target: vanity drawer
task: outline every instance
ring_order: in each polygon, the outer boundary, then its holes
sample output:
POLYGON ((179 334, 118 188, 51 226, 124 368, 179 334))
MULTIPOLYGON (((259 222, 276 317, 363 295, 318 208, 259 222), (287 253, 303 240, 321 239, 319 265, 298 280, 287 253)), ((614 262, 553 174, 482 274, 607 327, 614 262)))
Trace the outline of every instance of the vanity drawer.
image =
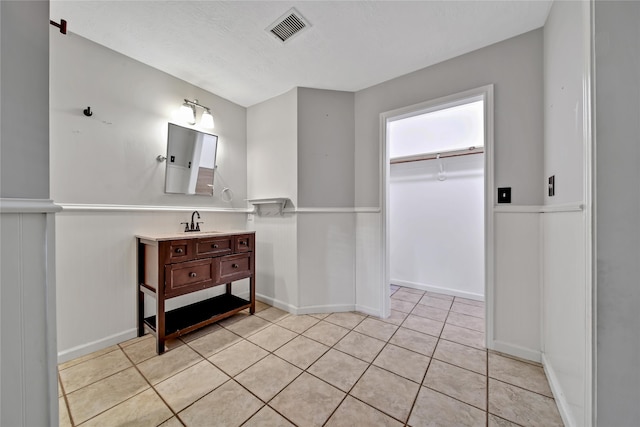
POLYGON ((206 259, 202 260, 190 261, 176 264, 172 264, 165 266, 165 278, 166 282, 165 291, 165 296, 170 297, 192 292, 209 287, 214 286, 216 274, 215 267, 215 259, 206 259))
POLYGON ((217 270, 218 275, 216 281, 218 284, 230 282, 251 276, 252 266, 252 254, 240 254, 236 255, 232 255, 219 258, 219 266, 217 270))
POLYGON ((242 235, 233 236, 234 253, 239 253, 250 252, 254 250, 254 234, 244 234, 242 235))
POLYGON ((163 243, 166 249, 165 256, 165 263, 174 263, 181 262, 189 260, 193 258, 192 251, 192 240, 188 239, 184 239, 182 240, 174 240, 163 243))
POLYGON ((195 245, 195 249, 196 257, 200 258, 206 256, 216 256, 230 254, 232 253, 232 236, 227 236, 225 237, 220 237, 200 239, 196 240, 195 245))

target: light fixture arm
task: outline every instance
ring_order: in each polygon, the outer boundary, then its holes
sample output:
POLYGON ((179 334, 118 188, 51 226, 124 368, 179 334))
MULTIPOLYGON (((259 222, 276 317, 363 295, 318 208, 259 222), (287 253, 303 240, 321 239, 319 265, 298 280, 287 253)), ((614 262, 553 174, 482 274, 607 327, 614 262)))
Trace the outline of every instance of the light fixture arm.
POLYGON ((193 101, 186 99, 184 99, 185 103, 191 105, 202 108, 208 111, 210 110, 209 107, 207 107, 199 103, 197 99, 194 99, 193 101))
POLYGON ((191 109, 192 114, 186 113, 190 119, 186 120, 189 124, 195 124, 196 116, 196 107, 201 107, 204 111, 202 115, 202 126, 213 128, 214 127, 214 123, 210 108, 206 106, 199 103, 197 99, 192 100, 184 99, 184 103, 182 108, 187 110, 191 109))

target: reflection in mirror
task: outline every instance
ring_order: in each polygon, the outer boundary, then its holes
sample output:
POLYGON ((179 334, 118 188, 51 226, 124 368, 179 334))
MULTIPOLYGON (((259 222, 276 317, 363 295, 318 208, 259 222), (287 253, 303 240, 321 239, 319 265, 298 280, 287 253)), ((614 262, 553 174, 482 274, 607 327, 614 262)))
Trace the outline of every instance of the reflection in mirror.
POLYGON ((169 123, 167 150, 167 161, 165 185, 165 193, 173 193, 203 195, 212 196, 218 136, 169 123))

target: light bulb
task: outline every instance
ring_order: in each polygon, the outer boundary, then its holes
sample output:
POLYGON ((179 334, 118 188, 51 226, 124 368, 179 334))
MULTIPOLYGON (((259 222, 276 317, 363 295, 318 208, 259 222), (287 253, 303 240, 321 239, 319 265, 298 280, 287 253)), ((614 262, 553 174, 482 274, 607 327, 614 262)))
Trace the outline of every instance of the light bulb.
POLYGON ((214 120, 209 110, 205 110, 202 114, 200 125, 203 127, 213 129, 214 127, 214 120))
POLYGON ((181 120, 190 124, 195 124, 195 108, 185 102, 181 107, 179 111, 179 116, 181 120))

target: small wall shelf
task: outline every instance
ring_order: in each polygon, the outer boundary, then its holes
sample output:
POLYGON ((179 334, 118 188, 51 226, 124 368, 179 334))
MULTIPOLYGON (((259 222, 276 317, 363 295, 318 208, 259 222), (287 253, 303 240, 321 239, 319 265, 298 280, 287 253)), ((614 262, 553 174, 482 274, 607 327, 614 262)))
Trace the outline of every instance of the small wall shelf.
POLYGON ((255 206, 255 212, 260 216, 266 216, 273 215, 274 212, 278 212, 279 215, 283 215, 284 208, 286 207, 287 203, 291 203, 290 199, 286 198, 265 198, 261 199, 247 199, 248 202, 255 206))

